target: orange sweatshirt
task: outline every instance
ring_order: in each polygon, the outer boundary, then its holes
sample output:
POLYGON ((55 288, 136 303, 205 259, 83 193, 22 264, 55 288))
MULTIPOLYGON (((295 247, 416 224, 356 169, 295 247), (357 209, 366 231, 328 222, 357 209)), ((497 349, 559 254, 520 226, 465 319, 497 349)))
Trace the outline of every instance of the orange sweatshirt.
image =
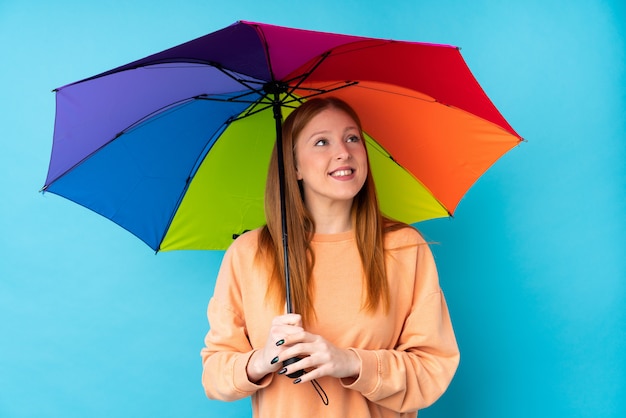
POLYGON ((268 375, 258 382, 248 381, 245 366, 255 350, 262 349, 266 341, 272 318, 284 312, 277 312, 265 302, 268 273, 251 268, 257 250, 258 230, 248 232, 237 239, 225 254, 218 276, 214 295, 207 306, 210 326, 201 354, 203 362, 202 383, 209 398, 229 401, 252 396, 253 417, 417 417, 417 410, 431 404, 441 396, 448 386, 458 366, 459 353, 445 300, 439 285, 435 264, 429 247, 414 228, 406 228, 385 234, 385 260, 390 289, 391 308, 386 315, 381 308, 373 315, 362 310, 365 292, 361 262, 353 232, 329 235, 315 234, 312 244, 316 262, 313 272, 316 320, 306 330, 320 335, 337 346, 352 349, 361 360, 361 372, 358 378, 350 380, 325 377, 317 380, 328 395, 329 405, 324 405, 311 383, 294 385, 291 378, 274 374, 268 375))

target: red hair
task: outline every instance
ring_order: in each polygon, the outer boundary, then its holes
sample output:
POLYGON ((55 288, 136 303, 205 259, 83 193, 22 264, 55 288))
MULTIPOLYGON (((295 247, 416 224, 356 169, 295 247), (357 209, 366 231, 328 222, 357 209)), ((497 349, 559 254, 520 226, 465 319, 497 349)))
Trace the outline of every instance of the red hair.
MULTIPOLYGON (((310 242, 315 231, 314 221, 304 204, 302 193, 297 178, 294 150, 296 138, 311 119, 324 110, 331 108, 343 111, 354 120, 361 133, 362 128, 358 115, 348 104, 338 98, 314 98, 304 103, 290 114, 282 125, 282 133, 285 181, 286 221, 289 240, 288 245, 288 253, 290 269, 291 298, 296 312, 301 314, 304 322, 313 320, 315 316, 310 277, 315 260, 310 247, 310 242)), ((386 312, 389 307, 389 292, 384 263, 383 238, 383 226, 384 220, 380 212, 371 171, 368 166, 367 178, 364 185, 353 200, 351 212, 353 226, 364 272, 367 295, 364 307, 368 312, 375 312, 381 303, 386 312)), ((280 312, 285 305, 285 282, 277 154, 276 145, 271 156, 265 194, 266 226, 262 229, 259 240, 259 258, 271 266, 271 277, 266 296, 275 303, 280 312)))

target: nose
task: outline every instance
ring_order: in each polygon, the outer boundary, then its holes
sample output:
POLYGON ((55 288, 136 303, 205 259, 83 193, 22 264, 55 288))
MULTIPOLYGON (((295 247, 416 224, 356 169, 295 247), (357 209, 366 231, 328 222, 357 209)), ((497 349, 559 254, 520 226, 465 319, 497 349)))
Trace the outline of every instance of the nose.
POLYGON ((339 141, 337 146, 335 159, 340 160, 346 160, 352 157, 349 149, 346 143, 342 141, 339 141))

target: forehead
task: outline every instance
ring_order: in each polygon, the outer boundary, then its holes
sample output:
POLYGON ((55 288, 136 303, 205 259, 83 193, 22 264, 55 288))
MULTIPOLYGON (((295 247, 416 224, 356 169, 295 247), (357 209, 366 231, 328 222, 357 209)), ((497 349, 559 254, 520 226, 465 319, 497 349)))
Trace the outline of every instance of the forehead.
POLYGON ((358 129, 357 123, 346 111, 332 107, 331 108, 327 108, 318 113, 307 122, 303 128, 299 136, 303 134, 309 134, 309 135, 318 131, 325 132, 340 129, 338 130, 358 129))

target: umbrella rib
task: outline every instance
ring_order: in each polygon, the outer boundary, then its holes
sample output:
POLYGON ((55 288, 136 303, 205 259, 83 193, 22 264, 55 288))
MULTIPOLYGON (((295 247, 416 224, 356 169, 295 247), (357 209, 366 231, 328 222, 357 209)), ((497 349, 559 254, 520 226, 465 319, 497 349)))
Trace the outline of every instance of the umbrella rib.
POLYGON ((306 72, 291 79, 286 81, 287 84, 299 79, 295 86, 291 88, 291 92, 295 91, 322 63, 329 56, 331 51, 327 51, 321 55, 315 64, 306 72))
MULTIPOLYGON (((422 97, 418 97, 414 95, 390 91, 380 88, 376 88, 362 85, 358 87, 365 89, 385 93, 393 95, 400 96, 432 103, 439 103, 445 106, 454 107, 450 105, 448 105, 434 98, 427 99, 422 97)), ((427 95, 422 93, 420 94, 427 95)))
POLYGON ((338 55, 349 53, 353 53, 355 51, 381 47, 390 44, 398 42, 394 40, 378 39, 364 39, 366 40, 357 41, 342 45, 333 49, 334 52, 338 55), (343 51, 336 51, 340 48, 346 49, 343 51), (358 45, 362 43, 370 43, 367 45, 358 45), (374 44, 370 41, 379 41, 374 44), (348 47, 355 47, 352 49, 348 49, 348 47))
MULTIPOLYGON (((294 99, 294 100, 290 102, 296 101, 301 103, 303 99, 306 99, 334 91, 357 84, 359 82, 351 81, 346 81, 344 85, 328 90, 321 89, 305 88, 300 87, 303 82, 330 56, 333 50, 329 50, 320 55, 318 60, 305 72, 286 81, 288 85, 292 82, 298 80, 294 86, 290 86, 289 90, 286 94, 294 99), (306 96, 296 97, 293 93, 298 89, 316 92, 306 96)), ((284 101, 281 103, 285 104, 288 102, 284 101)))
MULTIPOLYGON (((140 68, 149 69, 154 66, 162 64, 182 64, 182 63, 208 65, 214 67, 247 87, 249 87, 238 79, 230 74, 228 74, 221 64, 212 61, 201 59, 195 59, 187 57, 180 57, 178 58, 171 58, 155 60, 134 65, 130 64, 107 71, 66 85, 55 88, 51 91, 54 93, 71 86, 94 80, 99 78, 118 73, 140 69, 140 68)), ((248 81, 254 83, 253 79, 248 81)))
POLYGON ((370 136, 365 130, 366 140, 368 146, 368 150, 379 153, 381 155, 385 158, 390 160, 394 164, 420 184, 424 189, 428 190, 432 197, 443 210, 451 217, 453 217, 453 215, 449 209, 426 187, 423 182, 410 171, 408 170, 393 157, 379 142, 375 141, 371 135, 370 136))
POLYGON ((55 182, 79 166, 123 135, 129 132, 140 125, 145 122, 150 121, 162 116, 165 112, 179 108, 196 100, 198 97, 190 97, 192 98, 187 98, 160 108, 142 117, 129 125, 101 144, 98 148, 94 150, 70 167, 69 167, 55 178, 50 181, 50 183, 44 185, 40 191, 45 192, 51 184, 55 182))
POLYGON ((266 110, 271 109, 273 105, 272 103, 264 102, 259 101, 254 104, 254 106, 251 106, 246 112, 241 114, 240 116, 232 118, 231 121, 237 121, 256 114, 266 110), (265 106, 261 107, 260 104, 265 104, 265 106))
POLYGON ((233 97, 227 97, 223 98, 216 96, 218 95, 211 96, 207 94, 203 94, 193 97, 193 99, 211 101, 224 102, 247 103, 252 104, 259 103, 260 99, 253 99, 243 100, 239 98, 244 97, 253 93, 254 92, 250 92, 250 93, 237 96, 233 97))
MULTIPOLYGON (((392 95, 400 96, 433 104, 438 104, 446 107, 450 109, 468 114, 480 119, 485 122, 495 126, 498 129, 502 131, 517 137, 520 142, 526 142, 526 139, 525 139, 515 132, 512 132, 494 122, 472 113, 467 110, 460 107, 443 102, 435 98, 429 96, 430 99, 409 94, 397 92, 390 91, 380 88, 376 88, 362 85, 358 86, 361 88, 384 93, 392 95)), ((427 96, 425 93, 420 93, 426 96, 427 96)))
MULTIPOLYGON (((238 96, 226 98, 212 97, 208 95, 200 95, 193 98, 203 100, 229 102, 248 103, 252 105, 248 110, 237 117, 229 120, 236 121, 256 114, 271 108, 274 102, 264 94, 262 98, 258 100, 242 100, 241 98, 254 93, 255 92, 248 92, 238 96)), ((285 94, 292 99, 284 99, 280 100, 280 106, 294 108, 298 107, 292 103, 300 103, 304 100, 321 95, 359 84, 357 81, 347 81, 343 84, 329 89, 304 88, 292 87, 285 94), (297 89, 305 90, 312 93, 302 96, 297 96, 292 93, 297 89)))
POLYGON ((175 205, 176 210, 173 210, 163 231, 157 246, 156 252, 160 252, 160 246, 163 242, 173 222, 177 212, 183 200, 192 181, 200 167, 221 134, 227 127, 231 123, 231 118, 217 128, 209 138, 209 139, 204 146, 202 151, 198 156, 187 176, 187 178, 175 205))
POLYGON ((234 76, 230 71, 226 69, 218 63, 208 63, 212 66, 221 72, 228 77, 232 79, 247 88, 259 94, 262 94, 262 85, 261 88, 252 87, 251 84, 261 84, 260 81, 251 80, 247 80, 234 76))
MULTIPOLYGON (((235 76, 228 70, 217 63, 209 63, 215 68, 230 78, 234 80, 243 86, 251 90, 240 95, 222 99, 205 95, 196 96, 197 99, 244 103, 250 103, 252 106, 244 113, 238 117, 230 119, 231 122, 245 118, 266 110, 273 106, 273 100, 262 90, 251 85, 259 82, 251 80, 245 80, 235 76), (245 97, 255 93, 263 97, 259 100, 241 100, 245 97), (265 103, 265 106, 260 107, 258 106, 265 103), (269 99, 265 102, 263 99, 269 99)), ((318 68, 331 53, 331 50, 320 55, 319 59, 313 64, 309 70, 284 82, 289 87, 285 94, 290 100, 284 98, 279 101, 282 106, 294 108, 298 106, 291 103, 302 103, 303 100, 354 85, 358 84, 358 82, 352 81, 346 81, 344 85, 333 88, 329 90, 300 87, 303 82, 318 68), (293 94, 297 89, 309 91, 314 93, 299 97, 293 94), (295 85, 290 85, 293 81, 297 81, 295 85)))
POLYGON ((273 103, 268 101, 262 101, 268 97, 264 95, 261 99, 257 100, 231 100, 231 98, 222 98, 212 97, 205 95, 195 96, 196 99, 201 100, 224 102, 248 103, 254 106, 249 107, 247 111, 243 112, 240 116, 231 118, 227 121, 230 122, 238 120, 243 119, 271 108, 273 105, 273 103))
POLYGON ((125 133, 129 132, 134 128, 147 121, 156 119, 162 116, 169 110, 173 110, 198 99, 194 96, 171 103, 156 110, 142 117, 136 121, 132 123, 125 128, 120 131, 112 140, 114 140, 125 133))
POLYGON ((270 77, 271 81, 276 81, 273 68, 271 58, 269 51, 269 44, 265 35, 265 33, 260 25, 252 24, 259 37, 263 47, 263 49, 267 63, 268 71, 269 69, 270 77))
POLYGON ((359 84, 359 82, 357 81, 345 81, 344 84, 330 89, 315 89, 311 88, 302 90, 306 90, 314 92, 310 94, 305 96, 302 96, 303 99, 306 99, 329 93, 335 91, 343 89, 349 87, 354 86, 359 84))

